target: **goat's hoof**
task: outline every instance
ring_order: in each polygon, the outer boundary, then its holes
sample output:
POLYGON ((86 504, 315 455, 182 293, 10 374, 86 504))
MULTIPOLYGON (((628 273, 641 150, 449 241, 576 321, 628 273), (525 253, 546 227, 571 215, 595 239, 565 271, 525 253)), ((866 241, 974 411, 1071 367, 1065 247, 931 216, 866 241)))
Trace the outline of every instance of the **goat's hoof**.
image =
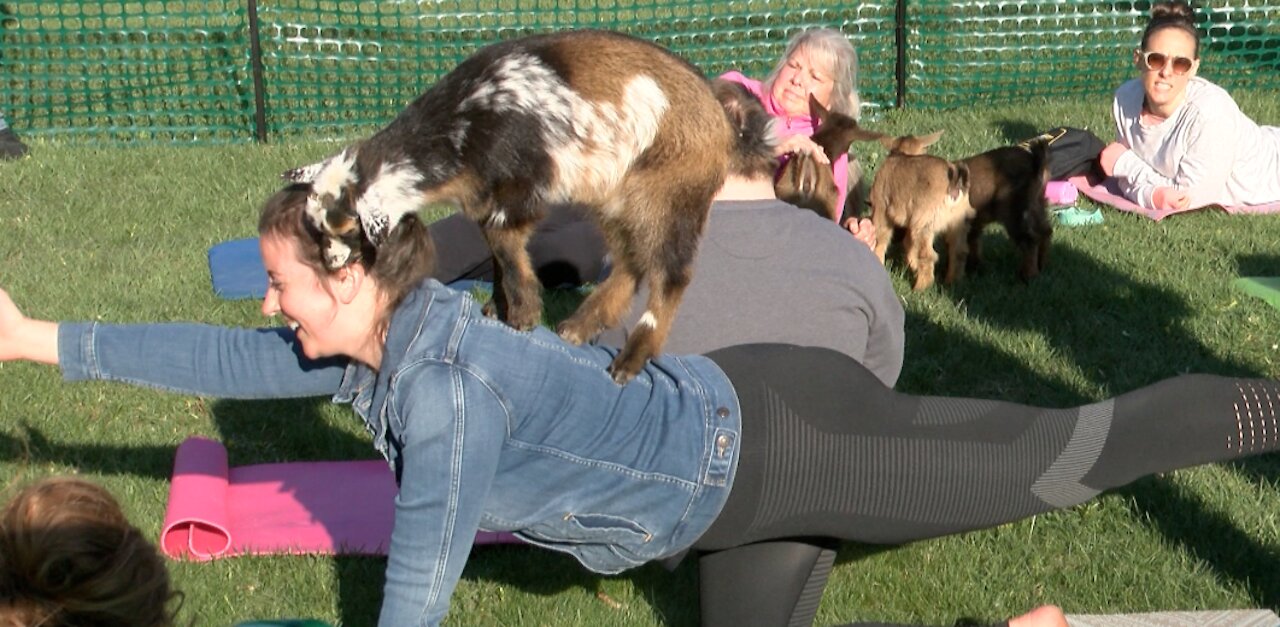
POLYGON ((562 339, 575 345, 581 345, 587 342, 596 334, 587 329, 587 327, 572 317, 561 322, 557 327, 557 332, 562 339))
POLYGON ((615 383, 619 385, 625 385, 633 379, 647 361, 648 357, 641 357, 634 353, 629 353, 625 350, 618 354, 610 365, 608 371, 615 383))
POLYGON ((496 319, 500 318, 497 305, 492 299, 482 306, 482 313, 485 317, 496 319))

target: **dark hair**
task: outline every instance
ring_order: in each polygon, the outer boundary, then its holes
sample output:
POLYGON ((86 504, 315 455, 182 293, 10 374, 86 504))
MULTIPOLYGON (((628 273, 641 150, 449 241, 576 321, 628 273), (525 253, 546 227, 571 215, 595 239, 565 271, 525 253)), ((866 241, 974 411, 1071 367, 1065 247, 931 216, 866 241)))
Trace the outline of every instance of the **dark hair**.
POLYGON ((777 160, 774 154, 774 118, 768 114, 760 100, 742 84, 724 79, 713 79, 712 84, 713 92, 724 109, 735 134, 735 142, 730 162, 729 174, 750 179, 772 177, 777 169, 777 160))
POLYGON ((1173 28, 1181 30, 1191 36, 1194 42, 1194 58, 1199 58, 1200 37, 1194 22, 1195 18, 1193 8, 1183 0, 1174 0, 1166 2, 1157 2, 1152 7, 1150 20, 1144 31, 1141 42, 1142 49, 1146 51, 1149 40, 1155 33, 1168 28, 1173 28))
POLYGON ((110 493, 98 485, 76 478, 47 478, 21 490, 7 505, 0 520, 0 626, 70 627, 79 625, 161 627, 173 626, 174 614, 167 606, 177 595, 171 589, 167 569, 156 547, 131 525, 110 493))
MULTIPOLYGON (((388 299, 388 316, 410 291, 431 275, 434 269, 434 244, 425 224, 415 214, 408 214, 390 232, 385 242, 375 247, 366 237, 360 236, 359 252, 351 263, 359 263, 370 277, 375 279, 379 290, 388 299)), ((273 194, 261 208, 258 226, 259 235, 280 237, 296 242, 300 261, 309 267, 319 276, 330 276, 338 271, 327 268, 323 258, 325 237, 306 216, 305 208, 311 189, 310 184, 291 184, 273 194)), ((388 321, 377 321, 384 326, 388 321)))

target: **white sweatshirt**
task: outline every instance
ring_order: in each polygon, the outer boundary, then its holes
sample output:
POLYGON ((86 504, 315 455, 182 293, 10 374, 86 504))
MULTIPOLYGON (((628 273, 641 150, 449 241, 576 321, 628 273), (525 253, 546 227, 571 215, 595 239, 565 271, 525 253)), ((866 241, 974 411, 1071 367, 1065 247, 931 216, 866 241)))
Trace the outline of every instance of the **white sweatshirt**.
POLYGON ((1215 204, 1229 206, 1261 204, 1280 201, 1280 127, 1259 126, 1243 113, 1225 90, 1202 78, 1194 77, 1188 81, 1185 100, 1169 118, 1157 124, 1148 124, 1140 121, 1145 96, 1141 79, 1125 82, 1116 92, 1113 107, 1118 141, 1130 147, 1116 162, 1114 172, 1127 198, 1146 208, 1155 208, 1151 195, 1157 187, 1175 187, 1190 192, 1190 208, 1215 204))

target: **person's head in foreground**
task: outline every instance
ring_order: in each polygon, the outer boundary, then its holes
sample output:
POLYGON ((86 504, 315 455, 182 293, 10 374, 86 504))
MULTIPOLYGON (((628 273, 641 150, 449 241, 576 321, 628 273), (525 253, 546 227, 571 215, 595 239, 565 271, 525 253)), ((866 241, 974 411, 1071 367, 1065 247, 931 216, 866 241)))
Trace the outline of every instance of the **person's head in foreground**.
POLYGON ((0 627, 67 627, 89 625, 104 627, 159 627, 173 625, 174 612, 168 608, 174 597, 166 567, 155 546, 131 525, 110 493, 98 485, 76 478, 51 478, 38 481, 20 490, 5 506, 0 523, 0 627))
POLYGON ((1188 82, 1195 76, 1199 67, 1199 36, 1194 24, 1193 10, 1186 2, 1178 0, 1174 2, 1161 2, 1152 6, 1152 17, 1143 34, 1140 47, 1134 53, 1134 61, 1139 71, 1146 97, 1145 108, 1151 113, 1166 117, 1185 101, 1188 82))
POLYGON ((839 31, 823 28, 801 31, 790 39, 781 59, 764 81, 764 90, 788 116, 810 116, 809 96, 813 95, 817 101, 829 110, 858 118, 860 105, 856 88, 857 60, 856 51, 845 35, 839 31))

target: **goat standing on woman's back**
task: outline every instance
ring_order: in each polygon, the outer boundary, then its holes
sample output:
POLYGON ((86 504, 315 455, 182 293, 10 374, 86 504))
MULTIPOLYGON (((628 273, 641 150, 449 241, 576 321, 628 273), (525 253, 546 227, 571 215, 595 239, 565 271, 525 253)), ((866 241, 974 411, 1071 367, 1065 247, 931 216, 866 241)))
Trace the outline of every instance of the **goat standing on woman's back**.
POLYGON ((448 203, 481 224, 494 255, 497 279, 491 311, 517 329, 527 330, 540 322, 541 294, 525 245, 548 204, 573 201, 593 208, 608 242, 614 263, 611 273, 559 327, 560 336, 578 344, 619 323, 641 279, 650 287, 646 313, 609 368, 615 380, 624 384, 662 347, 692 271, 692 263, 712 199, 725 179, 734 132, 706 80, 696 68, 654 44, 616 33, 597 31, 572 31, 507 41, 481 49, 419 97, 381 131, 322 163, 293 171, 291 178, 313 182, 313 194, 307 211, 328 239, 327 262, 337 268, 359 253, 361 232, 377 245, 404 216, 431 204, 448 203))

